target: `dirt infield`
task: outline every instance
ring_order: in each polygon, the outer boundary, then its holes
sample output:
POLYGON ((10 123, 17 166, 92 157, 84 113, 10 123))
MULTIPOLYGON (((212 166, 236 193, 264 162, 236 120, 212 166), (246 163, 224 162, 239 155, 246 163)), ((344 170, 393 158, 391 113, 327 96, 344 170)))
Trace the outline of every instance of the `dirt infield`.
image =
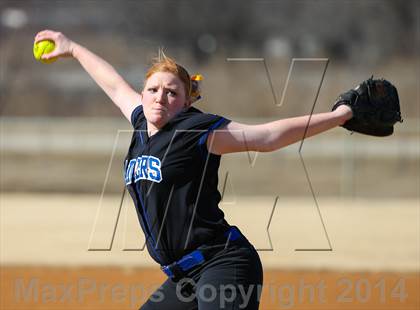
MULTIPOLYGON (((147 297, 166 278, 157 268, 133 268, 127 269, 98 267, 75 268, 63 267, 2 267, 1 272, 1 309, 7 310, 36 309, 137 309, 147 297)), ((407 309, 419 309, 419 273, 384 273, 301 271, 266 270, 264 274, 264 285, 262 289, 261 309, 388 309, 402 310, 407 309)))
MULTIPOLYGON (((309 252, 294 251, 298 248, 324 248, 328 246, 314 203, 306 199, 279 199, 270 224, 271 241, 266 230, 273 207, 273 199, 265 197, 245 197, 222 207, 229 222, 238 226, 258 250, 265 268, 287 270, 305 270, 362 271, 419 272, 419 209, 417 200, 349 200, 333 198, 319 198, 318 202, 332 243, 333 251, 309 252)), ((134 209, 129 201, 121 212, 121 218, 117 227, 115 241, 111 251, 87 251, 88 245, 98 205, 99 195, 23 195, 3 194, 0 199, 1 225, 0 265, 7 266, 110 266, 139 268, 156 266, 146 251, 125 251, 121 249, 135 249, 144 244, 144 236, 140 230, 134 209)), ((98 241, 98 247, 108 247, 112 236, 115 216, 120 202, 120 196, 109 196, 102 201, 103 215, 97 227, 94 241, 98 241)))

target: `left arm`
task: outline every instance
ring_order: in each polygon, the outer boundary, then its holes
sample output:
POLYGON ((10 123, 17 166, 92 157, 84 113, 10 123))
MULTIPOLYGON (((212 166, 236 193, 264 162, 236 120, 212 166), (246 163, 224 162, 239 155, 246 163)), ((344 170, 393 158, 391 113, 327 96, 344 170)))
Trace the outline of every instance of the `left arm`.
POLYGON ((310 137, 316 135, 343 124, 352 117, 352 111, 348 106, 343 105, 332 112, 323 113, 279 120, 272 122, 256 125, 248 125, 232 122, 220 130, 213 132, 208 136, 207 145, 209 152, 220 155, 228 153, 248 151, 268 152, 276 150, 302 140, 310 117, 309 125, 306 133, 306 137, 310 137))

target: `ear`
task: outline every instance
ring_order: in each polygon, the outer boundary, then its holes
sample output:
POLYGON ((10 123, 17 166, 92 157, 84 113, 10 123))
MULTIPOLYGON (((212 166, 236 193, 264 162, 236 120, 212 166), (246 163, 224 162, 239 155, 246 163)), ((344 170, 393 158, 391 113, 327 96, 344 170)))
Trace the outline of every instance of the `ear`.
POLYGON ((192 101, 189 99, 187 100, 186 101, 184 105, 184 108, 187 109, 192 105, 192 101))

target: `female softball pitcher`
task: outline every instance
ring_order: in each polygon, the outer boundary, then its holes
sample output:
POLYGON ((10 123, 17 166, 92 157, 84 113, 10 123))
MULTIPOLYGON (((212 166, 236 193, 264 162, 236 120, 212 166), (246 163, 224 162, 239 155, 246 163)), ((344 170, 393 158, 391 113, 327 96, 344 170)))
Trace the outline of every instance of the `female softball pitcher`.
MULTIPOLYGON (((135 129, 124 165, 126 187, 134 202, 141 226, 145 234, 148 251, 169 278, 150 297, 140 309, 258 309, 263 279, 262 266, 256 250, 237 227, 228 224, 218 206, 221 197, 218 191, 218 171, 221 155, 226 153, 252 151, 263 152, 273 151, 301 140, 310 116, 305 116, 280 120, 258 125, 246 125, 212 114, 204 113, 192 106, 193 102, 199 98, 197 83, 199 76, 190 76, 182 66, 165 56, 155 61, 146 74, 143 89, 138 93, 105 61, 84 47, 70 40, 61 33, 45 29, 36 35, 35 42, 48 39, 54 41, 56 46, 52 53, 44 55, 44 59, 55 57, 74 57, 118 107, 135 129)), ((352 117, 352 109, 342 104, 332 112, 312 115, 306 136, 310 137, 343 124, 352 117)))

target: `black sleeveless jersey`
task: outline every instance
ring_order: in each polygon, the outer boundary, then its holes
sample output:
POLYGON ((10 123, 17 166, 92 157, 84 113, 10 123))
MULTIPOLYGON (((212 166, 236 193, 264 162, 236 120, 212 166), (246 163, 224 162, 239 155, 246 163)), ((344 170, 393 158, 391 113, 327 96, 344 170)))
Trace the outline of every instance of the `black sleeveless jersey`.
POLYGON ((218 170, 220 162, 220 156, 209 153, 206 144, 207 137, 211 131, 227 125, 230 121, 220 116, 204 113, 193 107, 181 112, 171 120, 160 130, 152 136, 148 138, 147 129, 147 122, 141 104, 132 112, 131 121, 135 130, 125 162, 125 184, 135 204, 140 224, 145 234, 147 247, 152 258, 161 265, 170 264, 205 243, 224 233, 229 229, 229 225, 224 218, 224 214, 218 207, 221 197, 217 188, 218 184, 218 170))

